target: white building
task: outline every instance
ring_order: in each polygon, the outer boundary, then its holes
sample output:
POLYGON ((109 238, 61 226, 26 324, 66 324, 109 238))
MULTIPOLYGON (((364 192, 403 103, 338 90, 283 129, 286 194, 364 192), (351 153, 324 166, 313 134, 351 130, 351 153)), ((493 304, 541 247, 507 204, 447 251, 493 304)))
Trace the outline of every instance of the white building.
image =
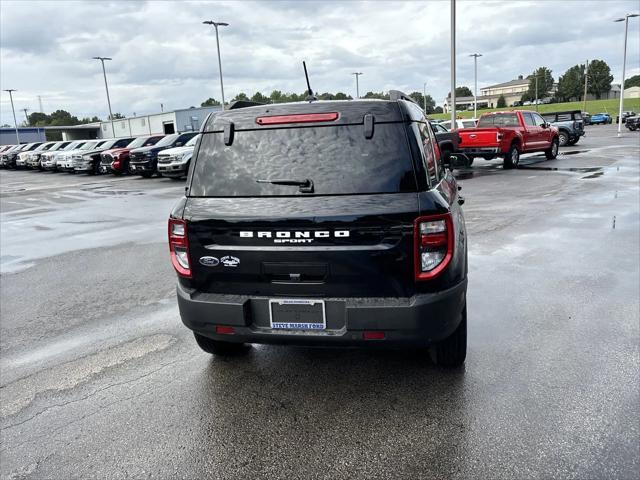
POLYGON ((220 111, 221 107, 195 107, 193 108, 183 109, 149 115, 139 116, 111 121, 101 122, 99 125, 99 133, 98 138, 123 137, 134 137, 147 135, 179 133, 190 131, 198 131, 201 125, 210 113, 220 111))

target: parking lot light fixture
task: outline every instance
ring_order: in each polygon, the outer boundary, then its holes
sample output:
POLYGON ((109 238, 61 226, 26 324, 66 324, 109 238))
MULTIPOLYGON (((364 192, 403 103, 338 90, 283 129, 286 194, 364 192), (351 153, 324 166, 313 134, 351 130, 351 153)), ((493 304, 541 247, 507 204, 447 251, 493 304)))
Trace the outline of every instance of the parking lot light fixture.
POLYGON ((424 82, 423 85, 423 98, 424 110, 426 116, 427 105, 426 98, 426 82, 424 82))
POLYGON ((101 57, 97 56, 91 58, 93 59, 101 61, 104 79, 106 92, 109 111, 109 117, 111 122, 112 130, 112 135, 115 139, 115 131, 111 106, 109 93, 108 88, 106 73, 104 62, 105 60, 109 61, 113 59, 109 57, 101 57))
POLYGON ((456 94, 455 90, 456 86, 456 0, 450 0, 450 39, 451 45, 450 49, 451 61, 451 103, 451 110, 450 114, 451 120, 451 130, 457 130, 456 117, 456 94))
POLYGON ((473 58, 474 56, 474 118, 477 118, 477 59, 483 55, 481 54, 476 53, 468 55, 473 58))
POLYGON ((621 84, 620 99, 619 106, 618 125, 618 129, 617 136, 621 137, 622 118, 624 95, 624 85, 626 70, 626 54, 627 48, 628 26, 628 19, 631 18, 638 17, 640 14, 626 14, 624 18, 620 18, 613 21, 616 22, 625 22, 624 44, 623 55, 623 64, 621 84))
POLYGON ((18 144, 20 144, 19 133, 15 112, 14 105, 12 97, 12 92, 17 91, 14 89, 5 89, 4 91, 8 92, 10 96, 10 102, 11 104, 14 121, 16 136, 17 145, 18 144))
POLYGON ((208 21, 204 21, 203 24, 211 25, 215 28, 218 60, 219 68, 220 83, 222 102, 222 110, 226 109, 225 108, 225 102, 223 82, 223 76, 221 62, 220 44, 219 41, 218 27, 227 26, 230 24, 223 22, 215 22, 210 20, 208 21))
POLYGON ((354 75, 356 80, 356 99, 358 99, 360 98, 359 91, 359 76, 363 74, 362 72, 353 72, 352 75, 354 75))

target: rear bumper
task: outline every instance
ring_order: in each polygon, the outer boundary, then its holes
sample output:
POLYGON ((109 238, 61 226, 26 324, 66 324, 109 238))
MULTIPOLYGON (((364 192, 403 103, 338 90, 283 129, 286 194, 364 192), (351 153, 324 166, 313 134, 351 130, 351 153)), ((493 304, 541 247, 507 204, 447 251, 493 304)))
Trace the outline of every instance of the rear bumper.
POLYGON ((271 329, 269 321, 269 298, 232 295, 210 294, 190 291, 179 284, 177 288, 178 305, 183 323, 198 334, 214 339, 232 342, 332 346, 401 346, 405 345, 424 346, 448 337, 458 326, 466 300, 467 279, 449 289, 438 293, 422 294, 407 298, 325 298, 327 329, 320 331, 292 331, 271 329), (384 340, 363 340, 363 331, 385 332, 384 340), (219 325, 234 326, 234 334, 217 335, 214 328, 219 325))
POLYGON ((157 168, 159 173, 163 175, 168 177, 175 176, 182 176, 186 175, 187 171, 187 163, 172 163, 164 164, 158 163, 157 168))
POLYGON ((501 151, 500 147, 463 147, 459 148, 459 152, 469 155, 498 155, 501 151))

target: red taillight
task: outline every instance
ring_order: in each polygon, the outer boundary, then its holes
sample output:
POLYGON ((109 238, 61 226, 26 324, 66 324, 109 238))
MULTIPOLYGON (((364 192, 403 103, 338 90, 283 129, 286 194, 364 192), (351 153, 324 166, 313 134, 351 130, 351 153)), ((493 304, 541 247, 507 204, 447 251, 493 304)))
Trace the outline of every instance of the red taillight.
POLYGON ((451 214, 442 214, 422 217, 418 217, 414 223, 414 264, 415 280, 420 281, 429 280, 434 278, 444 270, 450 262, 453 255, 454 234, 451 214))
POLYGON ((334 112, 328 113, 306 114, 298 114, 284 115, 260 117, 256 117, 256 123, 260 125, 271 125, 295 123, 300 123, 323 122, 334 121, 338 119, 340 113, 334 112))
POLYGON ((233 334, 236 332, 235 331, 234 327, 230 326, 222 326, 220 325, 215 327, 215 333, 218 334, 233 334))
POLYGON ((385 333, 381 331, 364 331, 363 334, 363 339, 366 340, 384 340, 385 338, 385 333))
POLYGON ((190 266, 189 249, 189 244, 187 232, 187 224, 184 220, 174 219, 169 219, 168 227, 169 241, 169 245, 172 264, 179 275, 187 278, 191 278, 192 274, 190 266))

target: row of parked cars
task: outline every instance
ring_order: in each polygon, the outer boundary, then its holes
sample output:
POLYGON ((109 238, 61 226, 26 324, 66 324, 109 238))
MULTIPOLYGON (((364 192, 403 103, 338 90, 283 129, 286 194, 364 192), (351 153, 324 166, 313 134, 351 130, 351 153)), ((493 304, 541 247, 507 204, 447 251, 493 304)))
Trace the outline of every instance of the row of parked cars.
POLYGON ((121 138, 52 142, 39 142, 17 145, 0 146, 0 166, 6 168, 24 168, 75 173, 104 174, 109 173, 120 175, 127 173, 140 175, 147 178, 157 174, 171 178, 179 179, 186 176, 191 158, 198 136, 197 132, 188 132, 166 135, 156 135, 131 138, 121 138))

